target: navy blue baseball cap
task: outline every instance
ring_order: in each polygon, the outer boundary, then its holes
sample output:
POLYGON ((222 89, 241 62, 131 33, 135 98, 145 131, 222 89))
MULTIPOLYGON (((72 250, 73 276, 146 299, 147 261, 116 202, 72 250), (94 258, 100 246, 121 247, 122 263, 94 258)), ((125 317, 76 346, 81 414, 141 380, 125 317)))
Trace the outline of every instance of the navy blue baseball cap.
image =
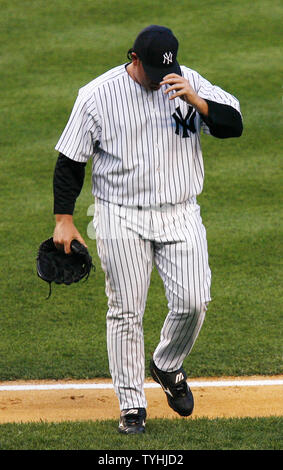
POLYGON ((156 25, 150 25, 141 31, 138 35, 134 43, 133 48, 128 52, 135 52, 141 61, 144 69, 149 78, 156 83, 160 83, 165 75, 172 73, 182 75, 180 67, 177 61, 178 41, 169 28, 156 25))

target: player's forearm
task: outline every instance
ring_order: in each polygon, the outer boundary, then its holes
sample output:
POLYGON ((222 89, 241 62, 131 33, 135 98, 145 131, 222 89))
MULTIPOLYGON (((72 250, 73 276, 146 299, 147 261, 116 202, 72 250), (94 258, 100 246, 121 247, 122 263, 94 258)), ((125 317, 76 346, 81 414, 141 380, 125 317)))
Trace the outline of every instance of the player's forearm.
POLYGON ((63 215, 63 214, 72 215, 74 211, 76 200, 80 193, 83 185, 85 173, 85 163, 76 162, 59 153, 54 172, 53 183, 54 205, 54 214, 58 214, 63 215))
POLYGON ((190 100, 186 100, 188 104, 191 104, 199 113, 200 114, 204 116, 208 116, 209 112, 209 108, 207 103, 205 100, 195 93, 195 94, 190 100))
POLYGON ((236 109, 231 106, 215 102, 201 98, 199 95, 191 93, 190 95, 190 99, 186 98, 187 103, 191 104, 199 113, 209 128, 212 135, 219 138, 238 137, 242 134, 243 129, 242 118, 240 113, 236 109))
POLYGON ((242 134, 243 129, 242 118, 240 113, 236 109, 231 106, 204 99, 198 95, 187 79, 176 74, 170 74, 165 77, 161 83, 161 85, 169 85, 163 92, 169 96, 169 100, 180 98, 197 110, 209 128, 211 135, 219 138, 238 137, 242 134))
POLYGON ((241 136, 243 130, 243 126, 241 114, 234 108, 231 106, 219 103, 214 102, 209 100, 205 100, 208 106, 208 115, 201 113, 203 119, 209 128, 211 135, 220 138, 238 137, 241 136))
POLYGON ((73 222, 73 216, 69 214, 55 214, 55 218, 56 224, 65 223, 63 224, 67 223, 72 224, 73 222))

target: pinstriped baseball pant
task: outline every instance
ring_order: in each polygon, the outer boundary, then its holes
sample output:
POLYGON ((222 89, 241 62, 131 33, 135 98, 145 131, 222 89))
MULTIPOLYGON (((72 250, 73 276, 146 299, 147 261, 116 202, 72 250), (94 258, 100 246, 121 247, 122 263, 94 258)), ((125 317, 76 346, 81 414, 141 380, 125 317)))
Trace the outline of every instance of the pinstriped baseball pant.
POLYGON ((119 401, 120 409, 142 407, 146 408, 147 404, 143 388, 145 369, 143 323, 143 317, 152 270, 155 265, 163 281, 169 310, 161 331, 160 341, 155 350, 153 357, 155 364, 162 370, 170 372, 181 367, 184 359, 190 353, 204 321, 207 304, 210 300, 210 292, 211 274, 208 262, 206 234, 201 218, 199 207, 195 200, 175 205, 165 205, 155 209, 151 208, 124 207, 96 199, 95 205, 94 224, 96 235, 97 249, 105 275, 106 289, 108 300, 107 325, 107 343, 109 366, 115 391, 119 401))

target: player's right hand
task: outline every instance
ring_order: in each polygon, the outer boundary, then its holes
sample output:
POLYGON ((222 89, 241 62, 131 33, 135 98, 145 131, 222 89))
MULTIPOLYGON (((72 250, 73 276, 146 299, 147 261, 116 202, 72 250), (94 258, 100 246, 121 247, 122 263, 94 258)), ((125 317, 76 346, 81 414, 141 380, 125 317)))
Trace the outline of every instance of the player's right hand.
POLYGON ((66 214, 56 214, 55 219, 56 217, 56 224, 53 235, 53 240, 56 247, 58 249, 64 250, 66 254, 71 254, 71 244, 72 240, 76 239, 86 247, 88 246, 77 229, 74 224, 72 215, 66 214))

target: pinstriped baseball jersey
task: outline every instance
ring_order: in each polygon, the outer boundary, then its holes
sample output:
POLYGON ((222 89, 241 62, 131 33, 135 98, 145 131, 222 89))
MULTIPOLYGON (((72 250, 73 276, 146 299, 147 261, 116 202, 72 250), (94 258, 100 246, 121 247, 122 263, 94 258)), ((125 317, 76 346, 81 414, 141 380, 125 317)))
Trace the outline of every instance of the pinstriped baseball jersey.
MULTIPOLYGON (((121 410, 147 406, 143 386, 145 368, 144 359, 144 343, 142 322, 152 269, 155 264, 163 282, 168 303, 168 314, 164 322, 159 341, 153 355, 154 363, 160 369, 169 372, 178 370, 193 347, 204 320, 207 304, 210 300, 210 288, 211 276, 208 260, 206 233, 201 219, 197 198, 203 188, 204 168, 200 142, 200 132, 210 133, 209 128, 202 117, 194 108, 178 98, 171 100, 164 94, 165 86, 153 91, 148 90, 132 79, 126 69, 126 63, 107 72, 80 89, 68 122, 55 148, 65 156, 78 162, 86 162, 92 157, 92 190, 96 200, 94 221, 96 232, 97 249, 106 278, 106 291, 108 298, 107 327, 107 344, 110 370, 121 410)), ((239 102, 235 97, 210 83, 196 72, 182 65, 181 72, 199 96, 212 102, 230 106, 240 113, 239 102)))
MULTIPOLYGON (((164 86, 157 91, 148 91, 132 79, 127 72, 125 63, 107 72, 80 89, 78 96, 67 124, 55 148, 64 155, 78 162, 85 162, 93 156, 93 194, 99 198, 118 204, 130 206, 154 206, 166 203, 181 203, 201 193, 203 187, 204 173, 203 161, 200 143, 200 131, 210 132, 200 115, 179 98, 170 101, 164 93, 164 86)), ((199 96, 223 104, 227 104, 239 111, 239 102, 235 97, 210 83, 196 72, 182 65, 181 70, 199 96)))

